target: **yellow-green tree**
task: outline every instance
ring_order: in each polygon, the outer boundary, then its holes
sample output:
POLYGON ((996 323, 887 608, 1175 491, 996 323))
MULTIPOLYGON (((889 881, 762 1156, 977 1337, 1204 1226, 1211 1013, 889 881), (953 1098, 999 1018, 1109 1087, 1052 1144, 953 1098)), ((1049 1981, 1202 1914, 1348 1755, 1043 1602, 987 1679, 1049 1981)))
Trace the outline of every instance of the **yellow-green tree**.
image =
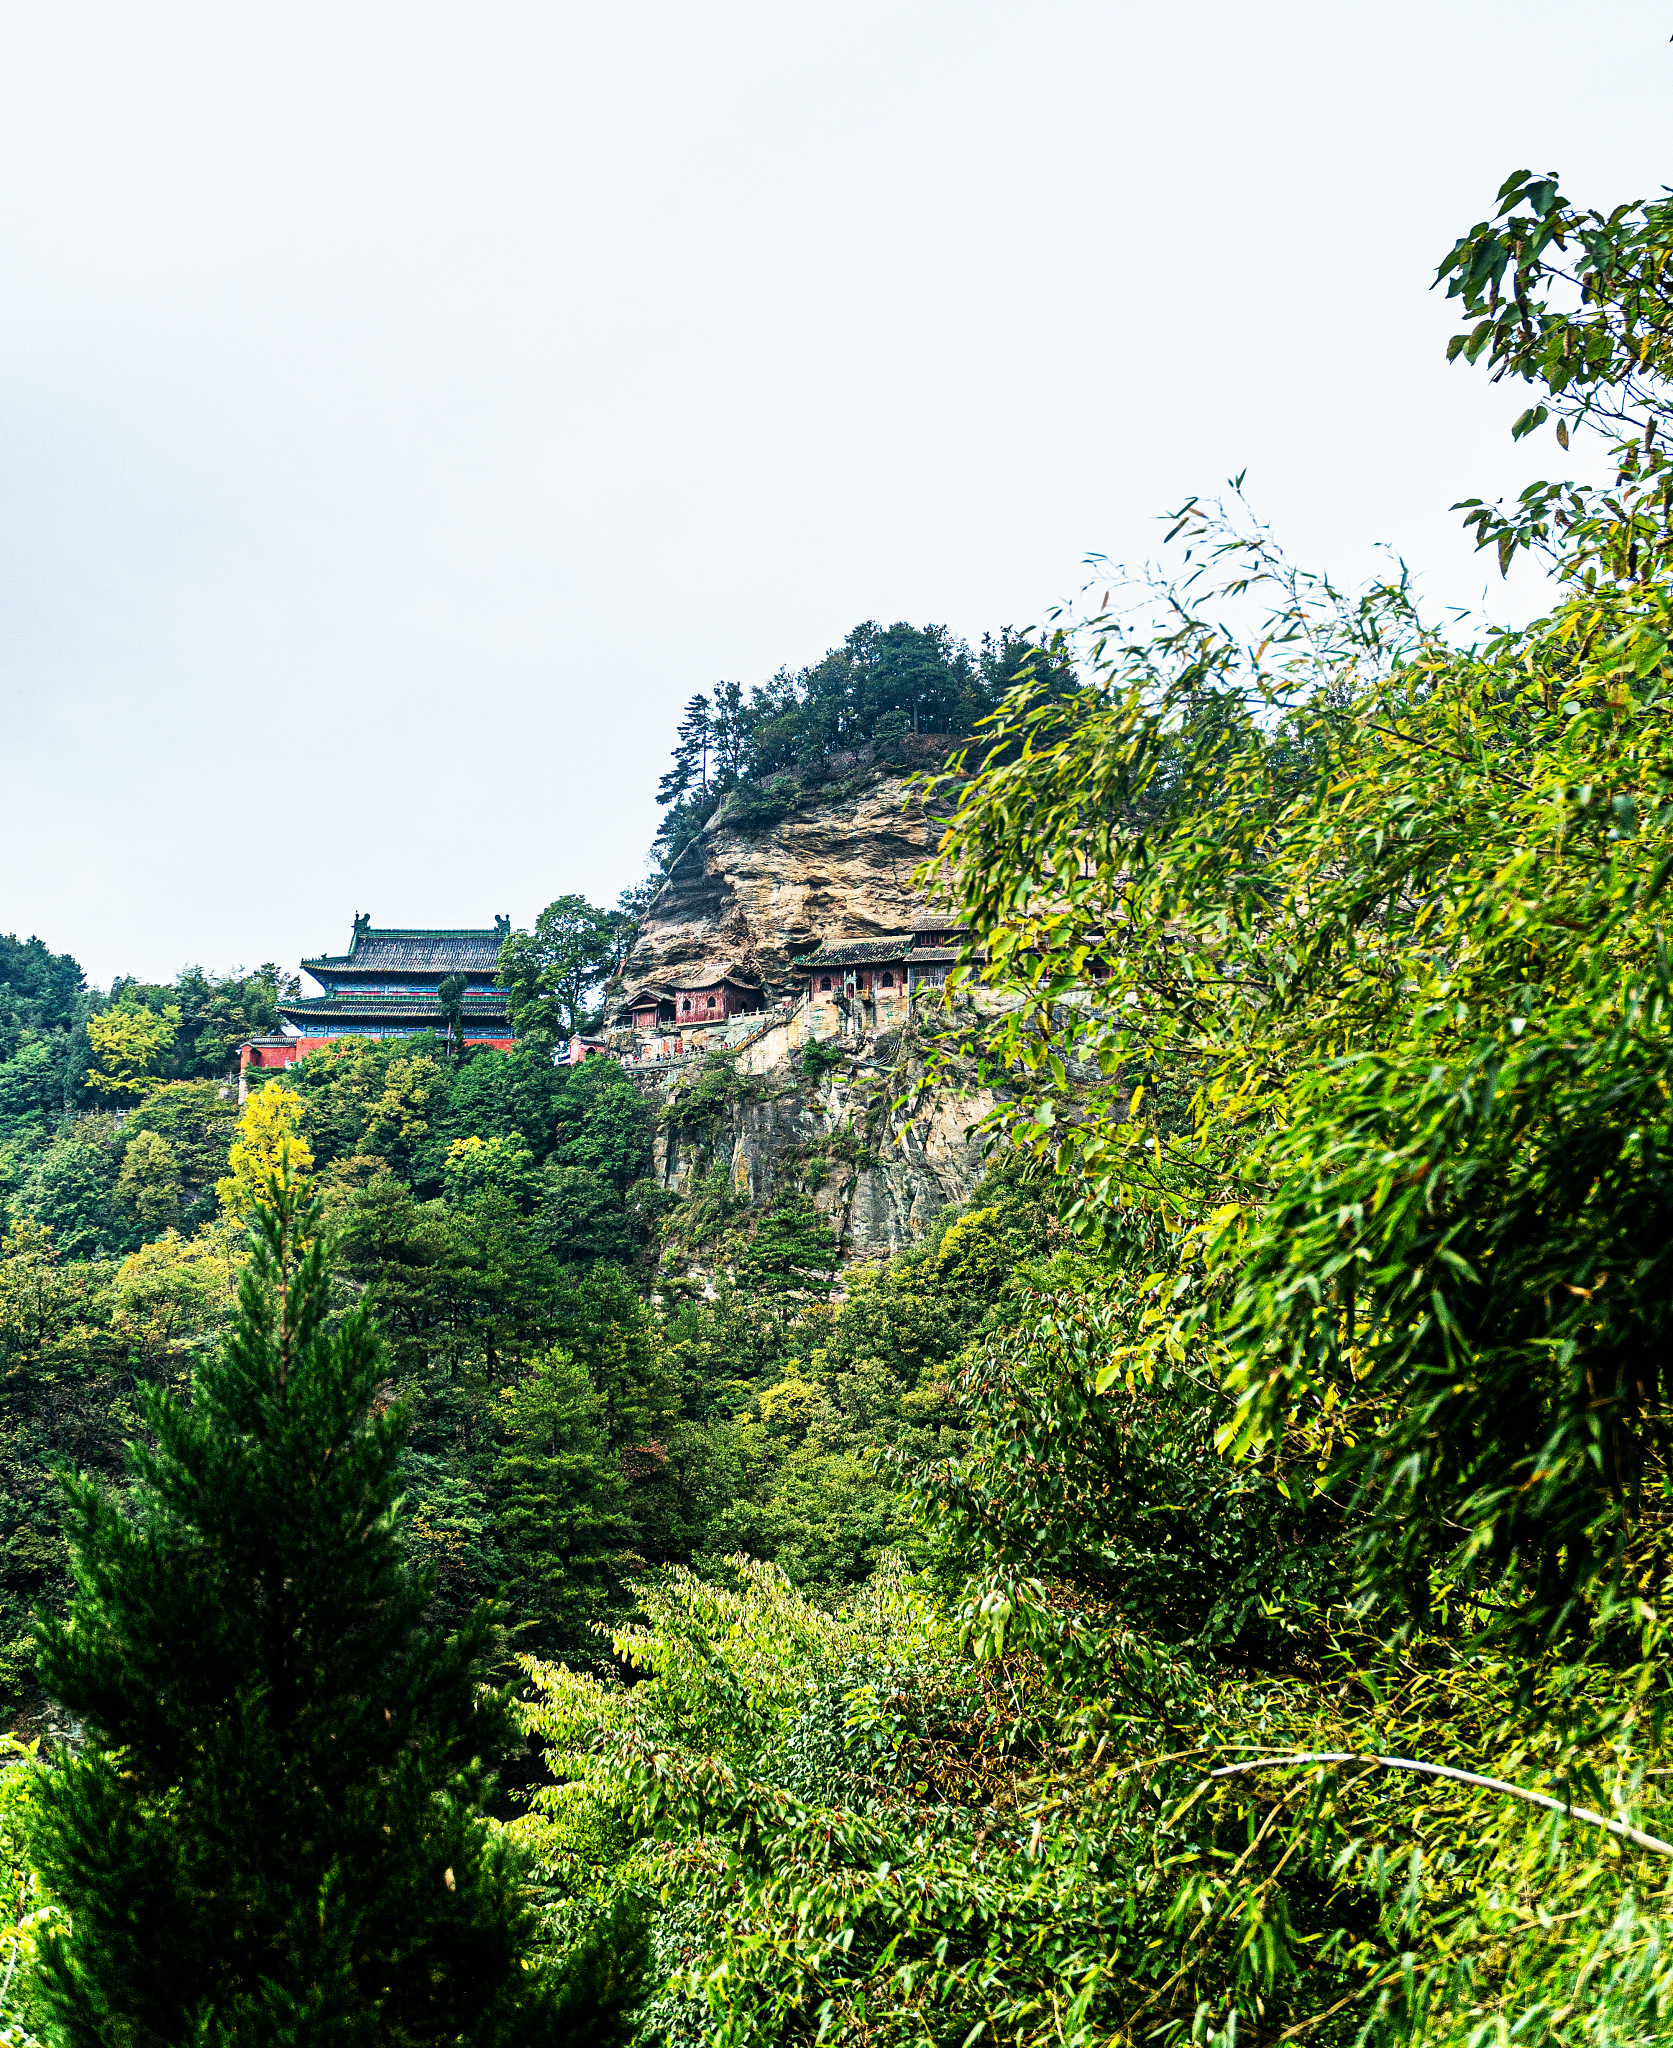
POLYGON ((238 1132, 229 1154, 229 1174, 217 1182, 216 1192, 224 1215, 240 1220, 247 1218, 264 1197, 270 1182, 276 1179, 286 1183, 312 1171, 314 1154, 301 1134, 302 1100, 296 1092, 271 1083, 251 1095, 239 1120, 238 1132))
POLYGON ((225 1220, 187 1239, 171 1228, 127 1257, 119 1268, 111 1290, 112 1328, 118 1336, 137 1347, 148 1362, 183 1361, 212 1342, 230 1319, 236 1305, 237 1283, 249 1259, 237 1227, 225 1220))
POLYGON ((177 1004, 166 1005, 161 1013, 133 1004, 122 1004, 87 1019, 87 1029, 95 1060, 86 1077, 86 1086, 102 1094, 140 1096, 148 1082, 158 1077, 167 1054, 172 1048, 180 1026, 182 1012, 177 1004))
POLYGON ((44 1361, 84 1352, 96 1323, 88 1269, 60 1262, 51 1227, 23 1217, 0 1237, 0 1372, 37 1371, 44 1361))
POLYGON ((168 1140, 155 1131, 141 1130, 129 1141, 118 1177, 118 1191, 131 1202, 142 1223, 149 1226, 172 1225, 178 1221, 182 1189, 182 1178, 178 1158, 168 1140))
POLYGON ((441 1065, 424 1053, 392 1052, 388 1044, 374 1039, 337 1039, 296 1064, 287 1078, 296 1086, 305 1106, 304 1127, 321 1161, 328 1166, 352 1160, 381 1161, 399 1175, 408 1173, 414 1152, 429 1134, 432 1117, 446 1104, 447 1081, 441 1065))
POLYGON ((502 1192, 521 1209, 529 1209, 539 1197, 542 1181, 532 1153, 518 1138, 499 1135, 486 1139, 475 1134, 450 1144, 444 1164, 445 1181, 449 1197, 461 1201, 492 1190, 502 1192))

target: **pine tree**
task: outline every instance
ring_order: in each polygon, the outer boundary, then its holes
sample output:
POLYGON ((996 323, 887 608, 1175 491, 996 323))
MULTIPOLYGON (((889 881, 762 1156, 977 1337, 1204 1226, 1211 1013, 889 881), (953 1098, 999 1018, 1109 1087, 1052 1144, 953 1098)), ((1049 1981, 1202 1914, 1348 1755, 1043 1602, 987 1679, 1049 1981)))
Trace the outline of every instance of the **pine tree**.
POLYGON ((730 789, 744 778, 748 765, 750 730, 750 718, 742 687, 739 683, 723 681, 717 685, 710 716, 709 741, 714 757, 714 783, 722 790, 730 789))
POLYGON ((530 1632, 520 1644, 544 1657, 563 1656, 582 1661, 599 1654, 601 1645, 590 1634, 591 1625, 606 1618, 618 1587, 624 1556, 632 1552, 636 1534, 622 1465, 608 1438, 604 1398, 593 1389, 583 1365, 556 1347, 502 1394, 497 1422, 504 1444, 496 1472, 497 1520, 516 1600, 530 1632))
POLYGON ((747 1291, 777 1304, 781 1313, 787 1312, 794 1297, 810 1295, 826 1297, 840 1257, 840 1245, 827 1220, 806 1197, 786 1190, 757 1221, 754 1232, 740 1248, 736 1262, 737 1280, 747 1291))
POLYGON ((705 794, 709 785, 708 761, 713 735, 710 702, 704 694, 698 693, 689 700, 677 732, 672 766, 662 777, 658 787, 657 802, 664 807, 681 801, 694 789, 705 794))
POLYGON ((623 1985, 604 1943, 564 1978, 538 1962, 535 1925, 508 1848, 482 1816, 483 1768, 509 1737, 507 1702, 480 1683, 495 1626, 485 1606, 454 1636, 424 1631, 427 1585, 402 1562, 394 1501, 404 1422, 381 1398, 387 1363, 377 1326, 362 1307, 328 1328, 330 1269, 315 1208, 283 1161, 251 1223, 254 1255, 227 1343, 199 1372, 190 1404, 154 1390, 144 1410, 156 1447, 130 1449, 133 1491, 124 1510, 91 1481, 64 1478, 75 1589, 66 1619, 40 1618, 40 1668, 47 1692, 86 1724, 86 1746, 47 1777, 38 1852, 43 1873, 69 1909, 70 1931, 44 1944, 43 1985, 62 2040, 74 2048, 410 2048, 423 2044, 595 2043, 615 2039, 623 1985))
POLYGON ((464 1028, 463 1001, 467 988, 467 979, 462 973, 455 973, 443 978, 438 985, 437 996, 438 1005, 444 1018, 450 1056, 456 1060, 461 1057, 464 1049, 464 1028))

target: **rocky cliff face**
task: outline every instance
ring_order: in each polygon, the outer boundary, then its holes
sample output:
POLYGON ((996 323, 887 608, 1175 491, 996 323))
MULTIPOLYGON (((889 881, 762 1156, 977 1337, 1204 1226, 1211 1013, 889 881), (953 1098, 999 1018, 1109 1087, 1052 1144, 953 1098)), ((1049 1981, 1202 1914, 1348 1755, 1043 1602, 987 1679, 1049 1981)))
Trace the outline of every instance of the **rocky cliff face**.
POLYGON ((806 1038, 800 1055, 789 1050, 789 1026, 778 1025, 764 1040, 723 1061, 631 1069, 658 1113, 656 1176, 668 1190, 689 1196, 707 1186, 760 1207, 784 1189, 805 1193, 833 1222, 847 1262, 885 1258, 921 1240, 945 1207, 968 1200, 982 1178, 984 1145, 970 1128, 992 1101, 984 1092, 929 1089, 923 1085, 923 1035, 918 1024, 879 1033, 861 1025, 845 1033, 806 1038))
POLYGON ((802 787, 794 812, 764 830, 740 832, 721 814, 675 867, 651 908, 606 1012, 607 1040, 620 1053, 638 1049, 619 1008, 621 996, 648 981, 667 986, 684 969, 718 958, 762 980, 770 1006, 761 1019, 723 1031, 686 1033, 684 1057, 628 1066, 658 1116, 656 1176, 669 1191, 689 1195, 706 1185, 759 1206, 787 1187, 808 1193, 838 1228, 848 1259, 883 1258, 921 1239, 944 1207, 969 1199, 982 1175, 984 1144, 970 1129, 992 1102, 983 1091, 926 1086, 925 1056, 950 1020, 940 995, 808 1005, 789 961, 815 944, 899 931, 931 908, 911 878, 941 836, 940 803, 928 810, 906 781, 910 768, 853 759, 816 787, 802 787))
POLYGON ((816 785, 798 777, 796 808, 779 822, 757 832, 739 831, 722 809, 674 866, 652 906, 606 1008, 606 1027, 620 1023, 620 998, 647 980, 664 984, 682 970, 720 959, 762 981, 772 997, 791 986, 790 957, 826 938, 862 938, 897 930, 928 907, 911 878, 941 837, 943 801, 928 809, 906 783, 910 772, 944 757, 948 742, 941 739, 908 743, 905 764, 875 763, 868 753, 837 757, 827 778, 816 785))

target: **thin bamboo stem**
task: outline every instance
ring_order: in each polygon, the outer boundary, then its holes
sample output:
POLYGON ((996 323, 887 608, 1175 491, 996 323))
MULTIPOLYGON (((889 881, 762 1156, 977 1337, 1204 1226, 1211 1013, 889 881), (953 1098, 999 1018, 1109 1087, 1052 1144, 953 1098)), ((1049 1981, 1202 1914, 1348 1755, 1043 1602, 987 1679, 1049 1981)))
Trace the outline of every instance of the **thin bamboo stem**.
POLYGON ((1512 1796, 1530 1804, 1600 1827, 1619 1838, 1657 1854, 1673 1857, 1673 1844, 1631 1826, 1623 1821, 1506 1781, 1445 1765, 1409 1759, 1352 1752, 1309 1752, 1247 1760, 1215 1769, 1207 1775, 1214 1781, 1256 1771, 1313 1764, 1360 1764, 1427 1775, 1512 1796))

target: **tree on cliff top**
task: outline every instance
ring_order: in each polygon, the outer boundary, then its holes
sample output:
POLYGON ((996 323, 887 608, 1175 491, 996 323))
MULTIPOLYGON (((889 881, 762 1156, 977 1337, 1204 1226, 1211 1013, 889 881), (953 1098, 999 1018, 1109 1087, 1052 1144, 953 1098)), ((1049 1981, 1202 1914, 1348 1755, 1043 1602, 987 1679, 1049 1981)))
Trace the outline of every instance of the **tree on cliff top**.
POLYGON ((746 693, 738 683, 719 683, 712 699, 698 694, 689 701, 678 729, 672 767, 662 776, 656 799, 666 812, 652 850, 671 866, 735 787, 795 768, 819 772, 832 753, 872 745, 898 761, 905 735, 970 735, 1026 670, 1059 696, 1074 686, 1075 678, 1060 649, 1040 648, 1031 636, 1007 628, 996 638, 985 635, 979 655, 941 626, 859 624, 820 661, 796 673, 785 670, 746 693))

